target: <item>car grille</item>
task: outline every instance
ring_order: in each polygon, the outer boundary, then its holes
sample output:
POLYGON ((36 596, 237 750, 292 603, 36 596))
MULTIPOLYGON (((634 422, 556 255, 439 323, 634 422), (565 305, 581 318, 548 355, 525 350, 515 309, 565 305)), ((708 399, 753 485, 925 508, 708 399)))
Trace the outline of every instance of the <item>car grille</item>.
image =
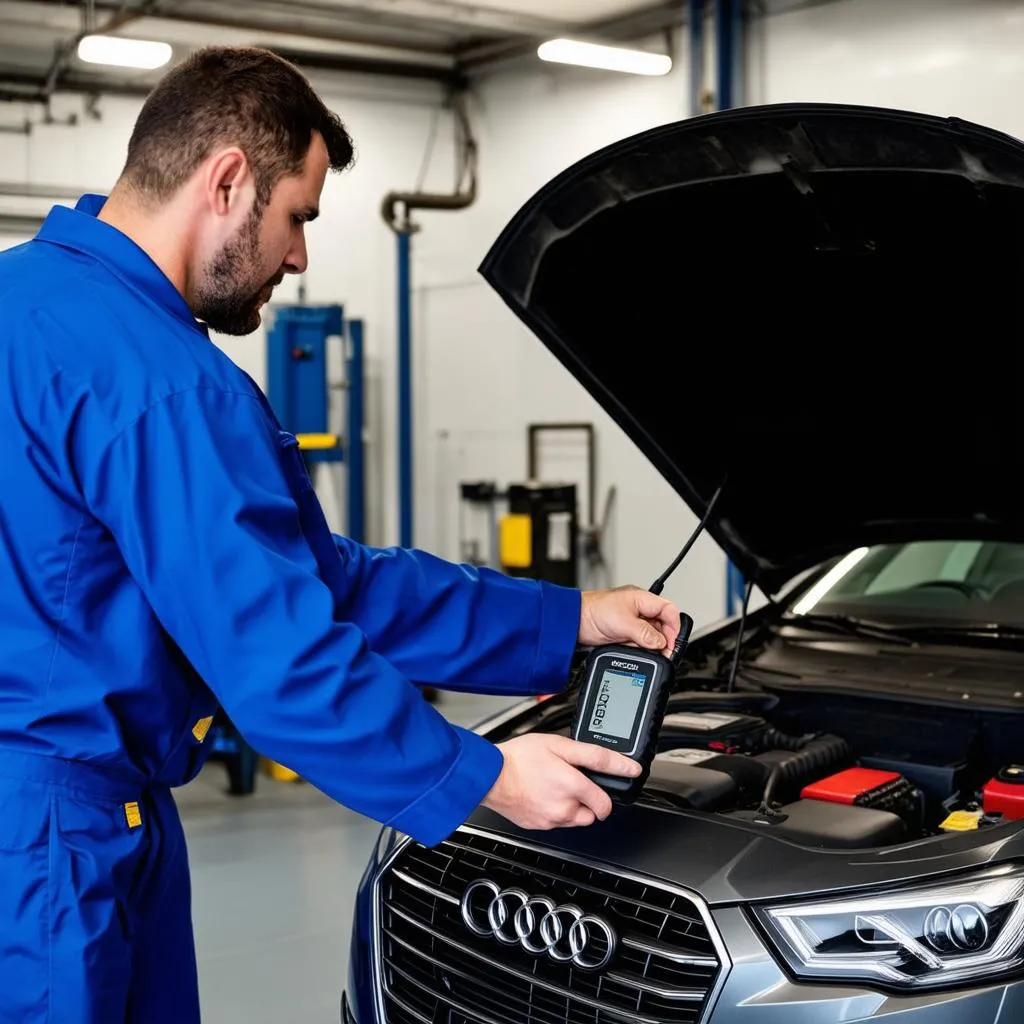
MULTIPOLYGON (((703 1018, 724 966, 707 917, 692 898, 657 884, 506 842, 475 830, 462 829, 434 849, 408 842, 384 872, 379 881, 377 963, 386 1024, 623 1024, 695 1024, 703 1018), (460 903, 469 885, 485 878, 503 890, 509 887, 599 916, 613 928, 618 940, 612 959, 600 970, 585 969, 473 932, 463 919, 460 903)), ((598 960, 608 945, 595 937, 598 960)))

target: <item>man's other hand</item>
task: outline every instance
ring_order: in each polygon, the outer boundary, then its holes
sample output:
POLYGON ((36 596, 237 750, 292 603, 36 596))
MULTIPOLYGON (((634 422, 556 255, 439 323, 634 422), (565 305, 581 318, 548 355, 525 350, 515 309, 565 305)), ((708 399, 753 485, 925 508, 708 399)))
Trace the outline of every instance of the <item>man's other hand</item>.
POLYGON ((521 736, 498 745, 505 761, 498 778, 482 804, 522 828, 541 830, 564 827, 585 826, 606 818, 613 810, 610 797, 578 769, 585 768, 605 774, 632 778, 640 774, 641 766, 636 762, 611 750, 577 741, 558 735, 534 733, 521 736))
POLYGON ((578 642, 586 646, 594 646, 610 643, 630 643, 648 649, 670 651, 680 631, 680 614, 677 608, 668 600, 636 587, 628 586, 607 590, 583 591, 578 642))

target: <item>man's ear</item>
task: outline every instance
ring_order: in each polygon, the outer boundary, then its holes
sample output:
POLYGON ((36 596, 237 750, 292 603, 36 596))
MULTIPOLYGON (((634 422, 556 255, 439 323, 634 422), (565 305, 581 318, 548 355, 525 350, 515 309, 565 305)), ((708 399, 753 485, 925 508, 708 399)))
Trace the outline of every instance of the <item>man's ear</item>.
POLYGON ((228 216, 246 201, 248 192, 252 184, 252 176, 246 155, 241 148, 234 146, 216 152, 208 159, 205 180, 205 195, 211 210, 219 216, 228 216))

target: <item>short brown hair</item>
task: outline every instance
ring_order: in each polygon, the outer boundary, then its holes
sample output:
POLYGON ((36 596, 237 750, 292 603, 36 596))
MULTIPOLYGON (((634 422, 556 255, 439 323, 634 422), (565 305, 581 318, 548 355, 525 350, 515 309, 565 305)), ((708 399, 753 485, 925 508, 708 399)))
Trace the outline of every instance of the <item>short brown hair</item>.
POLYGON ((275 185, 284 175, 300 173, 315 131, 324 138, 331 170, 344 170, 353 162, 353 143, 341 120, 327 108, 297 67, 267 50, 253 47, 209 47, 198 50, 166 74, 145 101, 130 138, 123 179, 145 198, 162 201, 174 194, 217 145, 239 145, 246 154, 255 177, 258 208, 265 206, 275 185))

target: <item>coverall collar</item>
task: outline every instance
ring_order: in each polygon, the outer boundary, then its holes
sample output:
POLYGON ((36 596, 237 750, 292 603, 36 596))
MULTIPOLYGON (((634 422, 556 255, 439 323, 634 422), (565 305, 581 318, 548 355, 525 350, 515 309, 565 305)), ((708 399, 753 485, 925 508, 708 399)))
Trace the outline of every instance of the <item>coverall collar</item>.
POLYGON ((53 207, 38 232, 36 238, 85 254, 103 264, 132 288, 145 294, 172 315, 208 336, 205 326, 196 320, 184 298, 169 279, 144 250, 120 230, 97 218, 106 200, 103 195, 87 194, 81 197, 73 210, 63 206, 53 207))

